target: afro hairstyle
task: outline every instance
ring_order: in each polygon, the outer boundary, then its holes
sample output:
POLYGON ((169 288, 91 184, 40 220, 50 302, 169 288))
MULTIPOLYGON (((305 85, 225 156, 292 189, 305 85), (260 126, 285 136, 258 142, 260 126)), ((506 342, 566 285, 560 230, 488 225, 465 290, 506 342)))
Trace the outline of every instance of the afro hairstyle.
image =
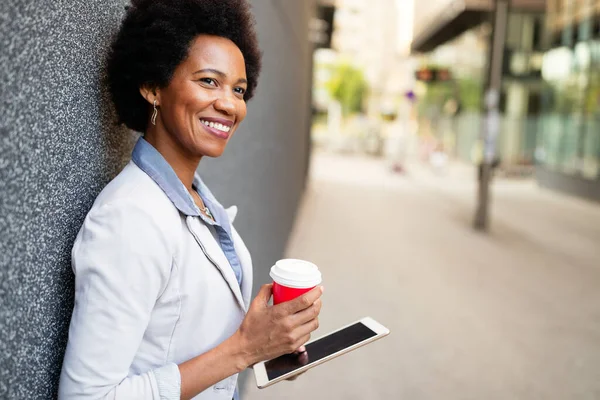
POLYGON ((176 68, 187 57, 190 45, 197 36, 204 34, 227 38, 237 45, 244 57, 248 84, 243 100, 249 101, 254 94, 261 66, 261 55, 255 30, 255 22, 247 0, 131 0, 131 5, 126 8, 126 15, 109 51, 107 63, 107 81, 111 97, 115 106, 119 122, 136 131, 146 133, 150 109, 147 102, 140 93, 140 88, 144 86, 159 88, 168 85, 176 68))

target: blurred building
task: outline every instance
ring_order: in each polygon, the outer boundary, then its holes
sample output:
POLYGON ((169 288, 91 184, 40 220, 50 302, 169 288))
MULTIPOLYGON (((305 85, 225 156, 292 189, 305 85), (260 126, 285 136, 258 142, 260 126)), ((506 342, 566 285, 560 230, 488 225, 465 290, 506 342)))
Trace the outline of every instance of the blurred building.
MULTIPOLYGON (((415 3, 414 39, 411 50, 420 56, 421 65, 435 65, 448 67, 453 78, 448 84, 454 86, 445 92, 459 103, 458 114, 449 116, 444 113, 444 96, 435 100, 440 104, 432 104, 426 117, 435 124, 432 128, 451 152, 464 159, 477 162, 480 155, 478 151, 478 140, 481 124, 481 93, 485 84, 485 72, 487 67, 489 38, 491 33, 490 22, 494 0, 434 0, 415 3)), ((509 15, 503 69, 503 84, 501 92, 500 107, 502 114, 502 130, 498 145, 498 151, 503 167, 508 170, 533 164, 536 145, 536 125, 539 113, 542 84, 541 76, 543 31, 545 0, 513 0, 509 15)))
MULTIPOLYGON (((364 73, 369 89, 369 95, 366 101, 365 108, 368 115, 376 116, 394 109, 400 92, 411 85, 407 80, 411 75, 410 63, 406 62, 409 53, 410 33, 403 32, 402 28, 412 23, 412 1, 380 0, 367 2, 363 0, 335 0, 335 11, 332 47, 339 60, 348 62, 360 68, 364 73)), ((331 55, 319 56, 328 62, 332 59, 331 55)))
MULTIPOLYGON (((590 198, 600 199, 600 140, 598 106, 600 97, 600 0, 512 0, 509 17, 503 64, 503 81, 500 105, 502 113, 502 125, 498 148, 503 168, 507 170, 537 164, 536 175, 541 184, 590 198)), ((463 87, 466 81, 479 87, 476 91, 482 92, 484 84, 493 0, 432 0, 415 3, 414 39, 410 50, 419 57, 421 65, 449 66, 454 87, 445 91, 459 97, 462 106, 459 114, 449 117, 443 113, 443 104, 425 109, 421 116, 427 121, 424 125, 437 134, 445 143, 450 143, 454 154, 463 159, 477 161, 478 139, 481 128, 481 96, 468 96, 463 87)))
POLYGON ((367 113, 372 115, 378 113, 380 103, 384 94, 396 53, 396 39, 395 35, 396 19, 396 13, 389 10, 395 10, 395 0, 385 0, 366 2, 362 0, 337 0, 334 28, 332 43, 335 50, 343 57, 362 69, 369 86, 370 92, 366 106, 367 113))
POLYGON ((544 185, 586 197, 600 200, 600 114, 599 106, 600 96, 600 1, 596 0, 548 0, 546 45, 547 50, 544 55, 542 73, 544 84, 542 99, 542 114, 538 139, 538 159, 540 166, 537 170, 538 179, 544 185))

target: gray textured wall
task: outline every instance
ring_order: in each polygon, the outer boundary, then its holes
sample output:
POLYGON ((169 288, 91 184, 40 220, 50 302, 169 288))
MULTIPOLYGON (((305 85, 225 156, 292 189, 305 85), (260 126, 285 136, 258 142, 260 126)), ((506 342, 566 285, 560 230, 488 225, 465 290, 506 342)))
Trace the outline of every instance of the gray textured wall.
POLYGON ((30 399, 54 397, 72 304, 72 274, 69 266, 70 248, 79 227, 95 196, 107 182, 123 165, 129 153, 131 135, 113 126, 110 107, 101 89, 101 63, 109 36, 118 23, 123 7, 119 2, 102 0, 70 1, 44 1, 11 0, 0 2, 0 294, 0 398, 30 399))
MULTIPOLYGON (((126 1, 102 0, 49 0, 34 2, 23 0, 5 0, 0 3, 0 399, 47 399, 55 397, 73 296, 70 250, 77 231, 94 198, 129 158, 134 135, 114 126, 112 110, 101 84, 103 60, 110 36, 118 26, 126 1)), ((282 254, 303 185, 307 146, 308 68, 310 64, 310 50, 304 39, 312 2, 256 0, 254 4, 265 58, 265 65, 257 96, 250 104, 248 116, 223 158, 202 163, 200 171, 225 204, 238 204, 241 216, 236 224, 252 250, 257 269, 257 283, 265 281, 269 264, 282 254)))

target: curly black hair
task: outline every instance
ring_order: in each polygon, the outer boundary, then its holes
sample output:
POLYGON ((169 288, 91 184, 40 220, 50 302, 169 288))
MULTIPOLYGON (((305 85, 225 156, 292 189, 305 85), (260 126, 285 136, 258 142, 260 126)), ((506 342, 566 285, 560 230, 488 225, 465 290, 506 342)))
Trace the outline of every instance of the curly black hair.
POLYGON ((139 92, 140 87, 146 85, 150 87, 164 87, 168 85, 176 68, 187 56, 190 45, 198 35, 205 34, 227 38, 237 45, 244 57, 248 84, 244 98, 247 102, 254 94, 261 66, 261 55, 255 30, 255 22, 247 0, 132 0, 121 26, 112 44, 107 61, 107 78, 109 90, 117 112, 119 123, 123 123, 129 128, 142 133, 146 131, 149 113, 148 103, 139 92))

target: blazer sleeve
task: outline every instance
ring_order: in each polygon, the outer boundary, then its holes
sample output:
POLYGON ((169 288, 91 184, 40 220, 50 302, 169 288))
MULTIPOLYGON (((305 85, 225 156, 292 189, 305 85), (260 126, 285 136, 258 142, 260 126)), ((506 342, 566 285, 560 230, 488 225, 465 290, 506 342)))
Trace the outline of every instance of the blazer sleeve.
POLYGON ((172 264, 172 254, 167 238, 166 227, 161 225, 151 213, 131 201, 123 201, 102 206, 89 213, 78 235, 72 251, 72 264, 75 275, 75 303, 69 330, 69 336, 59 384, 59 399, 128 399, 180 399, 180 377, 177 365, 167 364, 139 375, 127 376, 150 319, 154 304, 165 288, 169 278, 172 264))

